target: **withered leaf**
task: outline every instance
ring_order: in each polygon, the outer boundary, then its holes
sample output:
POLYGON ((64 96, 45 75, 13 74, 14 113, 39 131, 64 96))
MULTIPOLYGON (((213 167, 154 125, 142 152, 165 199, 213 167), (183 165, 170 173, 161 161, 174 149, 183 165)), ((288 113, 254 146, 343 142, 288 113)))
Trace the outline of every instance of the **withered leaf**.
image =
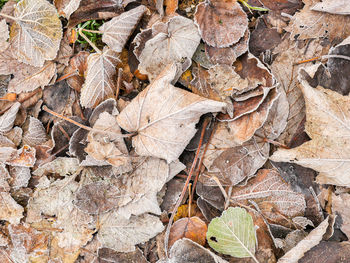
POLYGON ((350 201, 350 194, 344 193, 343 193, 339 195, 332 194, 332 212, 337 214, 341 216, 342 222, 341 228, 342 232, 346 234, 349 239, 350 235, 350 217, 349 213, 350 201))
POLYGON ((198 24, 202 38, 208 45, 221 48, 226 47, 238 42, 244 35, 248 26, 248 21, 247 16, 240 6, 237 1, 232 0, 228 1, 221 1, 216 0, 212 1, 206 1, 197 5, 195 16, 195 22, 198 24))
POLYGON ((11 197, 10 193, 4 192, 0 192, 0 219, 8 221, 12 224, 19 224, 20 220, 23 216, 22 214, 24 211, 23 207, 16 203, 16 201, 11 197))
POLYGON ((130 11, 122 13, 122 14, 103 24, 99 29, 103 33, 102 37, 102 41, 106 43, 113 51, 117 52, 121 52, 129 37, 133 31, 139 21, 143 15, 147 10, 146 6, 140 5, 140 6, 130 10, 130 11))
POLYGON ((46 0, 21 0, 16 6, 14 12, 15 23, 12 25, 10 37, 11 44, 18 60, 36 67, 42 67, 45 61, 54 59, 57 54, 62 36, 62 26, 55 7, 46 0))
POLYGON ((9 44, 9 42, 7 41, 9 37, 9 33, 8 26, 5 19, 2 19, 0 22, 0 52, 2 52, 8 48, 9 44))
POLYGON ((316 11, 325 12, 333 14, 344 15, 349 15, 350 13, 350 8, 349 3, 345 0, 331 1, 333 0, 322 0, 324 1, 315 4, 311 9, 312 10, 316 11))
POLYGON ((28 184, 28 182, 31 177, 31 173, 30 168, 26 167, 22 167, 15 166, 11 167, 10 168, 10 174, 12 178, 11 183, 12 188, 17 189, 15 188, 26 187, 28 184))
POLYGON ((223 110, 226 107, 224 103, 209 100, 180 89, 174 87, 171 83, 177 72, 177 64, 171 64, 158 76, 156 80, 152 83, 144 90, 117 116, 117 120, 120 126, 129 132, 137 132, 137 135, 133 137, 132 141, 136 151, 139 155, 152 156, 165 159, 169 163, 177 159, 196 132, 195 125, 198 121, 201 115, 208 112, 215 112, 223 110))
POLYGON ((33 172, 33 175, 39 176, 40 177, 46 175, 53 174, 57 174, 61 176, 66 176, 72 174, 77 171, 79 167, 79 163, 78 159, 74 158, 64 157, 59 157, 54 160, 48 163, 46 163, 42 165, 33 172))
POLYGON ((180 16, 175 16, 165 23, 160 22, 152 26, 152 32, 153 38, 147 41, 139 57, 140 62, 139 67, 140 72, 148 75, 149 79, 152 80, 156 78, 169 63, 180 62, 185 58, 191 59, 199 44, 200 38, 197 27, 190 19, 180 16))
POLYGON ((263 169, 258 171, 257 175, 249 181, 247 185, 243 187, 235 187, 233 188, 230 200, 235 203, 249 205, 249 201, 254 201, 258 206, 265 217, 275 223, 281 224, 283 225, 285 218, 289 218, 297 216, 303 215, 306 207, 306 203, 303 195, 292 190, 291 186, 284 182, 282 178, 276 170, 263 169))
POLYGON ((69 66, 65 68, 64 73, 66 74, 73 75, 66 80, 66 81, 69 86, 74 89, 80 92, 81 88, 81 87, 84 83, 84 73, 87 69, 87 60, 90 54, 89 52, 85 51, 81 51, 73 57, 71 59, 69 62, 69 66))
POLYGON ((144 256, 141 250, 137 247, 135 251, 127 253, 117 252, 115 250, 107 248, 99 248, 98 251, 98 262, 100 263, 121 262, 129 262, 148 263, 147 259, 144 256))
POLYGON ((80 104, 84 107, 89 107, 91 108, 95 106, 100 102, 105 99, 112 96, 115 90, 115 82, 114 77, 116 73, 115 66, 118 61, 118 57, 116 53, 108 48, 104 48, 104 50, 100 53, 94 53, 89 56, 87 60, 87 65, 86 77, 85 82, 81 90, 80 104))
POLYGON ((349 97, 341 95, 333 91, 321 88, 323 87, 312 88, 305 80, 301 79, 301 88, 305 99, 307 116, 306 119, 305 130, 312 140, 305 143, 298 147, 288 150, 284 149, 280 149, 271 156, 271 160, 275 161, 292 162, 315 170, 320 173, 316 180, 320 183, 333 184, 343 186, 350 186, 350 178, 347 172, 350 165, 350 148, 348 147, 347 138, 349 135, 349 111, 349 97))
POLYGON ((23 138, 23 143, 34 147, 42 144, 46 142, 47 141, 47 137, 45 129, 42 123, 37 119, 33 117, 30 117, 28 130, 24 133, 23 138))
POLYGON ((81 0, 54 0, 54 4, 57 9, 59 15, 62 16, 63 16, 68 19, 73 12, 77 10, 80 4, 81 0))
POLYGON ((102 244, 105 247, 113 249, 119 252, 131 252, 135 250, 135 246, 136 244, 145 242, 159 233, 164 229, 164 227, 158 217, 147 214, 145 214, 138 216, 132 216, 128 219, 122 216, 115 212, 109 212, 100 217, 101 225, 97 235, 98 239, 102 244))
POLYGON ((0 115, 0 133, 4 133, 9 131, 12 129, 14 122, 16 118, 17 113, 21 104, 18 102, 17 102, 13 104, 10 109, 5 112, 1 117, 0 115))
MULTIPOLYGON (((5 163, 12 166, 31 167, 33 167, 36 160, 35 155, 36 151, 35 148, 31 147, 27 145, 24 145, 23 147, 11 153, 6 160, 5 163)), ((4 148, 0 148, 1 149, 6 148, 8 147, 2 147, 4 148)), ((0 162, 1 160, 1 153, 0 155, 0 162)))

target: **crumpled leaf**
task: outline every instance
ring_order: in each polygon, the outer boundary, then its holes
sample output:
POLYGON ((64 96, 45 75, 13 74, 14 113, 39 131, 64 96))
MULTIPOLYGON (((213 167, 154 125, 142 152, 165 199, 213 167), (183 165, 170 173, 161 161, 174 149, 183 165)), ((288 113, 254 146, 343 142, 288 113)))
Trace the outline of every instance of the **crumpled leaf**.
POLYGON ((303 195, 292 190, 291 186, 285 182, 276 170, 268 169, 263 169, 258 171, 257 175, 253 178, 243 187, 235 187, 233 188, 230 200, 235 203, 239 204, 250 205, 249 201, 254 201, 259 208, 260 212, 268 219, 275 223, 283 225, 285 223, 285 219, 297 216, 303 215, 306 207, 306 203, 303 195))
POLYGON ((40 145, 46 142, 47 141, 47 137, 45 129, 42 123, 37 118, 31 117, 30 117, 28 130, 24 133, 23 138, 23 143, 33 147, 40 145))
POLYGON ((99 29, 103 33, 102 37, 102 41, 108 45, 110 49, 116 52, 121 52, 129 37, 133 31, 139 21, 143 15, 147 10, 145 6, 141 5, 124 13, 103 24, 99 29))
POLYGON ((14 11, 15 23, 11 26, 10 40, 13 47, 13 52, 15 53, 18 60, 36 67, 43 67, 45 60, 53 60, 56 56, 59 49, 60 43, 62 36, 62 26, 55 7, 46 0, 21 0, 16 6, 14 11))
POLYGON ((62 16, 63 16, 68 19, 73 12, 77 10, 80 4, 81 0, 54 0, 54 4, 57 9, 59 15, 62 16))
POLYGON ((16 201, 11 197, 10 193, 4 192, 0 192, 0 219, 8 221, 12 224, 19 224, 20 220, 23 216, 22 214, 24 211, 23 207, 16 203, 16 201))
POLYGON ((234 257, 242 258, 249 257, 254 257, 256 242, 256 235, 253 220, 251 216, 245 209, 237 207, 231 207, 223 212, 221 216, 212 220, 208 226, 207 239, 210 246, 217 252, 230 255, 234 257))
POLYGON ((117 120, 120 126, 125 130, 129 132, 137 132, 137 135, 133 137, 132 141, 136 151, 139 155, 148 156, 152 156, 165 159, 169 163, 177 159, 196 132, 195 125, 198 121, 200 116, 205 113, 221 111, 225 108, 225 104, 220 102, 208 100, 204 98, 190 93, 181 89, 176 88, 170 84, 176 75, 177 69, 176 64, 171 64, 158 76, 156 80, 152 83, 144 90, 117 116, 117 120))
POLYGON ((196 6, 195 21, 200 30, 200 33, 204 42, 211 46, 220 48, 227 47, 239 41, 244 35, 248 26, 248 22, 247 15, 236 1, 225 1, 214 0, 210 1, 206 1, 196 6))
POLYGON ((115 81, 113 78, 116 73, 115 66, 118 61, 118 57, 116 53, 108 48, 104 48, 104 50, 100 53, 96 53, 90 54, 87 60, 87 69, 85 73, 86 77, 85 82, 81 90, 80 100, 80 104, 84 107, 88 107, 92 108, 105 99, 112 96, 115 90, 115 81))
POLYGON ((4 133, 9 131, 12 129, 14 122, 16 118, 17 113, 21 105, 19 102, 15 102, 11 107, 11 108, 7 110, 4 114, 0 116, 0 133, 4 133))
POLYGON ((324 1, 315 4, 311 9, 311 10, 316 11, 325 12, 333 14, 344 15, 349 15, 350 13, 350 9, 349 2, 348 2, 345 0, 336 0, 338 1, 330 0, 322 0, 324 1))
POLYGON ((313 88, 304 80, 300 78, 301 84, 301 88, 305 99, 306 107, 306 119, 305 130, 312 140, 305 143, 298 147, 289 150, 283 149, 279 149, 269 158, 274 161, 295 163, 315 170, 320 173, 316 180, 323 184, 333 184, 341 186, 350 186, 350 178, 347 172, 350 166, 350 149, 347 145, 347 138, 349 135, 349 97, 341 95, 333 91, 325 89, 321 87, 313 88))
POLYGON ((8 48, 9 44, 9 42, 7 41, 9 38, 9 33, 8 26, 5 19, 2 19, 0 22, 0 52, 2 52, 8 48))
MULTIPOLYGON (((7 147, 0 148, 1 150, 4 149, 6 153, 7 154, 8 154, 6 159, 4 162, 9 165, 13 166, 28 167, 33 167, 35 163, 36 159, 35 155, 36 151, 35 148, 31 147, 27 145, 24 145, 23 147, 17 150, 13 149, 15 151, 9 151, 6 149, 7 147)), ((1 152, 0 155, 0 161, 2 161, 1 158, 1 152)))
POLYGON ((175 16, 166 23, 159 22, 159 23, 153 25, 152 30, 152 38, 145 43, 145 45, 138 58, 140 62, 138 69, 143 74, 147 74, 150 80, 155 79, 167 65, 176 62, 180 62, 185 58, 191 59, 197 48, 200 42, 200 36, 197 28, 193 21, 187 18, 180 16, 175 16))
POLYGON ((135 246, 136 244, 145 242, 159 233, 163 231, 164 227, 158 217, 149 214, 145 214, 138 216, 132 216, 128 219, 122 216, 117 213, 112 211, 101 216, 100 221, 101 221, 101 225, 97 235, 98 239, 102 244, 105 247, 113 249, 118 252, 130 252, 135 251, 135 246))

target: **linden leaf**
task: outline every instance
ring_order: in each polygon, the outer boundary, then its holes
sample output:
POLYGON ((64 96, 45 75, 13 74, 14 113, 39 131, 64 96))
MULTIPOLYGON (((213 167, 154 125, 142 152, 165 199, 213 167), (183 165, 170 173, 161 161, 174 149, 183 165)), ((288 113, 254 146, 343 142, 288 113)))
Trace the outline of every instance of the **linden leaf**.
POLYGON ((99 29, 103 33, 102 37, 102 41, 106 43, 112 50, 117 52, 121 52, 129 37, 132 32, 143 15, 148 9, 142 5, 129 11, 125 12, 106 23, 102 25, 99 29))
POLYGON ((270 159, 277 162, 289 162, 298 164, 315 170, 320 173, 316 180, 322 184, 332 184, 350 187, 350 177, 348 172, 350 168, 350 149, 348 141, 350 134, 350 100, 349 96, 343 96, 333 91, 321 87, 313 88, 304 80, 301 80, 301 87, 304 97, 306 105, 306 120, 305 129, 307 133, 312 140, 305 143, 298 147, 291 149, 280 149, 273 154, 270 159))
POLYGON ((222 213, 221 217, 215 218, 212 220, 208 226, 207 239, 210 246, 217 252, 241 258, 250 257, 254 258, 256 241, 256 235, 253 220, 251 216, 245 209, 237 207, 233 208, 231 207, 222 213))
POLYGON ((225 103, 209 100, 181 89, 174 87, 171 83, 177 73, 177 69, 176 64, 171 64, 145 89, 117 116, 117 120, 121 128, 129 132, 137 132, 137 135, 133 137, 132 142, 137 154, 145 156, 152 156, 165 159, 169 163, 177 159, 196 132, 195 126, 202 114, 221 111, 225 108, 225 103))
POLYGON ((14 18, 15 22, 12 26, 10 32, 10 40, 13 46, 13 51, 18 59, 20 61, 36 67, 42 67, 46 60, 53 60, 56 56, 59 49, 60 43, 62 36, 62 27, 55 7, 46 0, 21 0, 16 6, 14 12, 14 18))
POLYGON ((93 107, 103 100, 113 95, 115 88, 115 83, 113 78, 116 73, 115 67, 118 60, 117 54, 113 51, 105 47, 101 53, 94 53, 90 55, 87 60, 87 64, 86 79, 84 84, 81 90, 81 94, 80 101, 81 105, 85 107, 93 107))

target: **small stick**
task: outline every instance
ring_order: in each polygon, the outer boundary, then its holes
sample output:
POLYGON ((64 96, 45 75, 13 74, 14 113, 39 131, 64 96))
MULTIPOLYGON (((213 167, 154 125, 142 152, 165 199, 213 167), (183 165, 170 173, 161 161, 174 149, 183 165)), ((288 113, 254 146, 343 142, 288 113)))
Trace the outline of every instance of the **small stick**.
POLYGON ((322 57, 317 56, 319 57, 316 57, 305 60, 300 61, 293 64, 294 65, 298 65, 314 61, 319 59, 322 57))
POLYGON ((211 177, 216 183, 220 189, 226 201, 228 198, 228 196, 221 183, 217 177, 213 175, 211 177))
POLYGON ((104 33, 98 30, 90 30, 82 28, 81 29, 81 30, 86 32, 93 33, 102 34, 104 33))
POLYGON ((117 86, 116 94, 116 98, 117 100, 120 92, 122 77, 123 70, 124 69, 120 68, 118 70, 117 86))
POLYGON ((66 74, 61 76, 61 77, 57 79, 55 83, 57 83, 64 80, 74 76, 79 76, 78 72, 76 71, 72 71, 74 72, 68 73, 66 74))
POLYGON ((191 188, 192 184, 190 182, 188 186, 189 196, 188 211, 188 216, 190 219, 191 215, 191 205, 192 201, 191 194, 191 188))
POLYGON ((89 44, 98 54, 101 54, 102 52, 94 43, 89 40, 91 39, 88 39, 82 31, 83 31, 83 28, 80 28, 78 32, 79 32, 79 36, 80 34, 89 44))

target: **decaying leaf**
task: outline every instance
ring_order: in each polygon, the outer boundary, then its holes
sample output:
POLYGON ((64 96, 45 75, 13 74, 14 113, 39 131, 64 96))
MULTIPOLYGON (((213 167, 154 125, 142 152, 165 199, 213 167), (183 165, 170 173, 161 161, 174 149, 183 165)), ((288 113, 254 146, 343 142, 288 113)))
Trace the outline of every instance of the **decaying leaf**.
POLYGON ((56 57, 60 44, 62 36, 62 26, 55 7, 46 0, 21 0, 16 6, 14 12, 14 18, 15 22, 11 28, 10 39, 13 50, 18 60, 36 67, 42 67, 45 61, 54 59, 56 57))
POLYGON ((30 117, 28 130, 24 133, 23 138, 23 143, 33 147, 40 145, 46 142, 47 141, 47 137, 45 129, 42 123, 37 119, 33 117, 30 117))
POLYGON ((104 42, 110 47, 110 49, 116 52, 121 52, 129 37, 133 31, 139 21, 143 15, 147 10, 146 6, 141 5, 138 7, 130 10, 130 11, 122 13, 122 14, 103 24, 99 29, 103 33, 102 40, 104 42))
POLYGON ((11 197, 10 193, 4 192, 0 192, 0 219, 8 221, 12 224, 19 224, 20 220, 23 216, 22 214, 24 211, 23 207, 16 203, 16 201, 11 197))
POLYGON ((90 53, 85 51, 81 51, 69 60, 69 66, 65 68, 64 73, 68 75, 73 75, 66 80, 68 85, 79 92, 81 88, 84 83, 84 73, 87 69, 87 60, 90 54, 90 53))
POLYGON ((221 216, 212 220, 208 226, 207 239, 210 246, 216 251, 225 254, 240 258, 249 257, 255 258, 256 235, 253 220, 250 214, 245 211, 245 209, 237 207, 233 208, 231 207, 223 212, 221 216))
POLYGON ((350 163, 350 149, 347 143, 347 136, 349 136, 349 111, 349 97, 341 95, 333 91, 321 88, 323 87, 312 88, 305 80, 301 79, 301 86, 306 105, 306 119, 305 130, 312 140, 307 142, 300 146, 289 150, 284 149, 280 149, 269 158, 274 161, 295 163, 315 170, 320 173, 316 180, 320 183, 334 184, 341 186, 350 186, 350 178, 347 173, 350 163))
POLYGON ((190 93, 181 89, 176 88, 170 84, 176 75, 177 69, 176 64, 171 64, 158 76, 156 80, 152 83, 144 90, 117 116, 117 120, 120 126, 129 132, 137 132, 137 135, 133 137, 133 145, 136 151, 139 155, 152 156, 165 159, 169 163, 177 159, 183 151, 195 133, 195 125, 198 121, 200 116, 205 113, 221 111, 225 108, 225 104, 220 102, 208 100, 204 98, 190 93))
POLYGON ((203 41, 211 46, 220 48, 227 47, 239 41, 244 35, 248 26, 248 21, 246 13, 245 13, 237 2, 233 0, 225 1, 211 0, 197 5, 195 16, 195 22, 198 24, 203 41))
POLYGON ((7 41, 9 38, 9 33, 8 26, 5 19, 2 19, 0 22, 0 52, 2 52, 8 48, 9 44, 9 42, 7 41))
POLYGON ((315 4, 311 9, 311 10, 316 11, 325 12, 333 14, 344 15, 349 15, 350 13, 350 8, 349 3, 345 0, 339 0, 335 1, 329 0, 322 0, 324 1, 315 4))
POLYGON ((73 12, 77 10, 80 4, 81 0, 54 0, 54 4, 57 9, 59 15, 62 16, 63 16, 68 19, 73 12))
POLYGON ((284 182, 282 178, 276 170, 263 169, 258 171, 257 176, 248 181, 247 185, 243 187, 234 187, 231 196, 231 201, 238 204, 249 205, 249 201, 253 201, 258 205, 259 209, 267 219, 271 220, 274 223, 283 224, 287 217, 288 218, 303 215, 306 207, 306 203, 303 195, 292 190, 291 186, 284 182))
POLYGON ((162 231, 164 228, 160 220, 156 217, 148 214, 144 214, 140 216, 133 216, 128 219, 122 216, 117 213, 112 211, 100 217, 101 225, 97 235, 98 239, 102 244, 105 247, 113 249, 119 252, 131 252, 135 250, 135 245, 147 241, 162 231))
POLYGON ((12 129, 14 122, 16 118, 17 113, 21 104, 18 102, 17 102, 13 104, 10 109, 6 111, 3 115, 0 116, 0 133, 4 133, 9 131, 12 129))
POLYGON ((115 81, 114 77, 116 73, 115 68, 116 64, 118 61, 118 57, 116 53, 108 48, 104 48, 104 50, 100 53, 94 53, 88 56, 87 63, 86 77, 85 82, 81 90, 80 102, 83 107, 88 107, 92 108, 105 99, 112 96, 115 90, 115 81))
POLYGON ((186 58, 191 59, 199 44, 200 40, 200 36, 197 28, 193 21, 187 18, 180 16, 175 16, 166 23, 159 22, 159 23, 153 25, 152 30, 152 38, 147 41, 139 57, 140 64, 138 69, 142 74, 147 74, 150 80, 154 80, 162 71, 167 65, 176 62, 181 62, 186 58))

